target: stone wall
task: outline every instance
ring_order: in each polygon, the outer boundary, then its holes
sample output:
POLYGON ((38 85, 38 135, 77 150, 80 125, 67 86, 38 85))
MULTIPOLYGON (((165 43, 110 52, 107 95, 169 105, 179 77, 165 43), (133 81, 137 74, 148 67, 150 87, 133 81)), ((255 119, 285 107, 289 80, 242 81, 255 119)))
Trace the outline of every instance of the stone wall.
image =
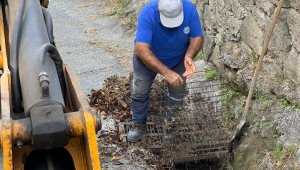
MULTIPOLYGON (((279 0, 194 0, 201 18, 203 29, 205 33, 205 43, 203 48, 207 61, 212 62, 218 69, 221 74, 228 79, 233 86, 241 91, 247 92, 257 61, 262 49, 265 37, 268 31, 276 8, 279 0)), ((278 89, 280 81, 291 80, 296 92, 300 83, 300 67, 297 65, 300 64, 299 56, 300 48, 300 1, 294 0, 286 0, 274 30, 269 44, 268 51, 264 59, 258 82, 258 87, 262 89, 266 92, 272 91, 276 93, 273 89, 278 89)), ((298 101, 297 99, 291 97, 291 100, 298 101)))

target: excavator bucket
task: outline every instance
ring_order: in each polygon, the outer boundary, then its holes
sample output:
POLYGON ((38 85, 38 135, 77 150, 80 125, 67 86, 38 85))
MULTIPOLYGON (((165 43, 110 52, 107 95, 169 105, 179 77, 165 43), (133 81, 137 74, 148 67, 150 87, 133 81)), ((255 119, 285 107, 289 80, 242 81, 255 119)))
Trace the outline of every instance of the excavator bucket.
MULTIPOLYGON (((0 156, 3 160, 3 170, 54 170, 58 169, 73 170, 100 170, 100 162, 96 137, 96 132, 101 128, 100 115, 91 109, 81 88, 76 75, 72 69, 66 65, 62 65, 61 70, 61 75, 63 82, 59 82, 55 79, 51 80, 51 65, 58 67, 56 60, 54 64, 45 65, 45 72, 48 72, 50 81, 45 77, 30 75, 35 78, 29 81, 27 75, 30 71, 39 68, 44 69, 40 66, 47 62, 54 63, 50 58, 53 51, 57 51, 55 48, 55 42, 49 42, 49 30, 46 23, 46 39, 39 40, 35 43, 35 35, 40 34, 43 28, 39 28, 29 38, 34 45, 40 42, 52 43, 45 53, 46 58, 44 62, 29 62, 27 70, 25 60, 31 60, 26 58, 23 51, 28 51, 27 46, 31 43, 25 42, 28 29, 24 25, 20 26, 26 31, 18 31, 22 32, 17 40, 19 49, 19 61, 22 65, 16 65, 19 69, 21 99, 20 111, 17 111, 16 95, 14 90, 16 85, 12 64, 13 60, 10 59, 12 55, 14 47, 8 37, 13 39, 16 29, 10 29, 17 27, 11 27, 11 21, 18 21, 11 12, 13 3, 18 1, 14 0, 5 2, 0 1, 0 77, 0 90, 1 100, 0 107, 1 111, 0 132, 0 144, 2 152, 0 156), (43 95, 38 95, 37 99, 32 99, 35 95, 35 88, 43 95), (47 88, 39 87, 44 81, 48 82, 47 88), (55 83, 64 90, 53 88, 55 83), (43 79, 40 83, 33 83, 37 79, 43 79), (33 89, 29 89, 36 84, 38 86, 33 89), (62 100, 55 99, 62 95, 62 100)), ((30 28, 34 29, 35 25, 30 23, 30 19, 34 18, 36 23, 38 17, 33 15, 41 14, 41 20, 48 14, 42 13, 44 9, 38 0, 21 0, 17 9, 23 8, 23 23, 29 22, 30 28)), ((30 50, 36 48, 32 44, 30 50)), ((35 55, 29 51, 31 56, 35 55)))

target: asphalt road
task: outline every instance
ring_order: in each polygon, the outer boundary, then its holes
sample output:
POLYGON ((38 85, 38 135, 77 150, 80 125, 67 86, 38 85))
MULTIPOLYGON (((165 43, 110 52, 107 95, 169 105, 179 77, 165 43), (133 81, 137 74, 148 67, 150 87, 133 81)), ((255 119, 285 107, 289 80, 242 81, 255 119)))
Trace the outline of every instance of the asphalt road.
POLYGON ((133 33, 126 33, 126 30, 120 26, 119 22, 115 16, 109 16, 111 9, 102 5, 103 0, 75 0, 69 1, 51 0, 48 9, 53 18, 54 33, 56 44, 63 58, 65 64, 69 65, 74 70, 77 75, 83 90, 86 95, 90 92, 91 89, 97 90, 101 88, 105 79, 113 75, 123 75, 127 76, 131 69, 131 57, 132 53, 134 36, 133 33))

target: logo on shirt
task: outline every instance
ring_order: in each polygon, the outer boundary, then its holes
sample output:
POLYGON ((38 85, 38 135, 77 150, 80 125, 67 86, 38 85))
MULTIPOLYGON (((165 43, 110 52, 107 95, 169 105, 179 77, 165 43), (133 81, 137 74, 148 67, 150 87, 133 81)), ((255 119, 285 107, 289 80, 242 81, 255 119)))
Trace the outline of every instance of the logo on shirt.
POLYGON ((190 28, 191 27, 187 26, 183 29, 183 31, 185 34, 189 34, 190 32, 190 28))

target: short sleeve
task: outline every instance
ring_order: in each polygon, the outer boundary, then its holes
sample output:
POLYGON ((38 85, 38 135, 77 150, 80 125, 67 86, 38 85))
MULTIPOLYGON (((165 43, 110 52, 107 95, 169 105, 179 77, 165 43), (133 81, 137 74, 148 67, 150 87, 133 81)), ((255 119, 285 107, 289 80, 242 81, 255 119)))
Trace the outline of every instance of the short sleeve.
POLYGON ((152 19, 150 14, 146 11, 148 10, 142 10, 138 18, 138 21, 136 33, 136 42, 140 42, 148 44, 150 44, 152 40, 153 28, 152 19))
POLYGON ((194 5, 191 5, 190 10, 191 11, 190 16, 190 36, 191 38, 195 38, 201 36, 202 34, 202 29, 199 16, 197 11, 194 5))

